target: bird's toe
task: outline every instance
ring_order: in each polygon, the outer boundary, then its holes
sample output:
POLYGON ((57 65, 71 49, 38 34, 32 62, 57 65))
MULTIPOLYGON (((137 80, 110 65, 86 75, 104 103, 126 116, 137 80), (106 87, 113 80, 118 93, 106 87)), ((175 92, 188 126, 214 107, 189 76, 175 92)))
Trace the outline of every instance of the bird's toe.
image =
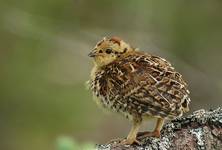
POLYGON ((131 145, 135 143, 136 144, 141 145, 141 143, 136 139, 125 139, 121 141, 120 144, 121 145, 131 145))
POLYGON ((137 139, 139 140, 143 139, 147 137, 154 137, 159 138, 160 136, 160 131, 155 131, 151 132, 147 131, 145 132, 141 132, 137 134, 137 139))

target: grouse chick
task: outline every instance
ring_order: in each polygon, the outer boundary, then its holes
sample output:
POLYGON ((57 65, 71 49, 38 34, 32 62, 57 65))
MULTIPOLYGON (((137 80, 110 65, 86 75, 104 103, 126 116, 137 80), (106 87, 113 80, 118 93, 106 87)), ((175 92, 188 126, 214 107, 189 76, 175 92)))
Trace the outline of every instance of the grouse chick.
POLYGON ((181 75, 172 67, 170 63, 163 58, 139 51, 133 48, 118 37, 113 37, 111 38, 104 38, 102 41, 98 42, 94 49, 89 54, 89 56, 94 58, 94 66, 91 72, 91 77, 89 84, 94 96, 97 97, 97 103, 101 106, 108 109, 122 114, 132 122, 132 127, 126 139, 122 141, 122 144, 133 144, 134 142, 139 143, 136 138, 149 136, 160 137, 160 132, 165 119, 173 119, 182 116, 183 113, 189 110, 188 106, 190 102, 189 93, 186 82, 183 80, 181 75), (139 127, 143 121, 151 117, 155 117, 157 120, 156 126, 153 132, 145 132, 138 134, 139 127))

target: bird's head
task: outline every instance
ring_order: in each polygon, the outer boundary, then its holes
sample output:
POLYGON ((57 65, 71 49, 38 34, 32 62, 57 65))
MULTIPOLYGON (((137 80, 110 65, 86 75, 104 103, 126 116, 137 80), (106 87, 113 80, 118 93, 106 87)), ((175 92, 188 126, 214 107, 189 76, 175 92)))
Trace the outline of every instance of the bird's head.
POLYGON ((104 37, 103 40, 102 40, 96 44, 95 48, 89 53, 89 56, 94 58, 95 64, 99 66, 103 66, 108 64, 114 61, 118 58, 122 56, 126 55, 134 50, 134 49, 130 47, 130 45, 126 43, 121 39, 118 37, 114 37, 108 38, 104 37))

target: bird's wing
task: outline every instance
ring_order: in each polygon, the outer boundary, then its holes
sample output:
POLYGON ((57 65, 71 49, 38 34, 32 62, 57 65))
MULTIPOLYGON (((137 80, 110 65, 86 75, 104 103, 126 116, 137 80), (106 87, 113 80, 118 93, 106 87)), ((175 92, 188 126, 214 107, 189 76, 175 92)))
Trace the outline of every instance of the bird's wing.
POLYGON ((174 70, 170 63, 160 57, 148 55, 133 55, 127 57, 120 61, 113 63, 107 81, 109 83, 110 95, 115 96, 121 96, 122 100, 126 100, 122 103, 130 103, 131 106, 140 108, 134 108, 140 110, 140 112, 163 117, 170 116, 177 116, 181 114, 181 110, 186 100, 186 106, 190 98, 188 96, 189 92, 187 89, 187 85, 180 74, 174 70))

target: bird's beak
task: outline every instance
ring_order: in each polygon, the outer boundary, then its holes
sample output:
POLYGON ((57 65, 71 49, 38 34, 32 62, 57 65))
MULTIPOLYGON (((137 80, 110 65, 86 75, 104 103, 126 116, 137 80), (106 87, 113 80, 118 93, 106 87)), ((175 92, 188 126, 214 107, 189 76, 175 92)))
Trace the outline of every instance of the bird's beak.
POLYGON ((91 51, 88 55, 90 57, 95 57, 96 56, 96 52, 95 51, 91 51))

